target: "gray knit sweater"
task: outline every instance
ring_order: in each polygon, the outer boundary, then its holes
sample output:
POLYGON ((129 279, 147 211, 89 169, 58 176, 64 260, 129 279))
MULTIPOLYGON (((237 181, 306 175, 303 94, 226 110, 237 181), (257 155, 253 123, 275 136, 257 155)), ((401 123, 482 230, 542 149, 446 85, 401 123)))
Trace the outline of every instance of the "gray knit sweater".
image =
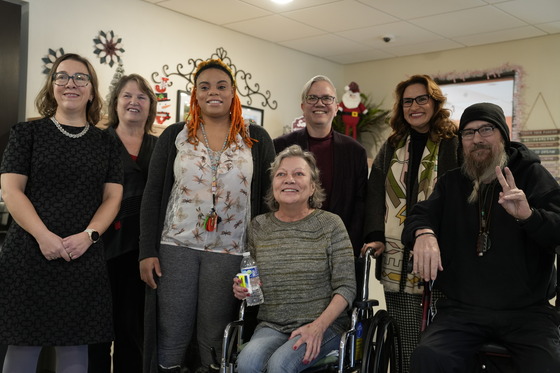
MULTIPOLYGON (((353 249, 346 230, 342 221, 337 215, 318 209, 303 219, 296 222, 283 222, 274 217, 273 213, 264 214, 253 219, 249 231, 249 248, 258 265, 265 301, 260 307, 258 317, 260 323, 258 327, 267 326, 284 333, 290 333, 299 327, 315 320, 326 308, 335 294, 341 294, 351 307, 356 294, 353 249)), ((346 311, 342 313, 332 326, 337 333, 341 333, 348 328, 350 322, 346 311)))

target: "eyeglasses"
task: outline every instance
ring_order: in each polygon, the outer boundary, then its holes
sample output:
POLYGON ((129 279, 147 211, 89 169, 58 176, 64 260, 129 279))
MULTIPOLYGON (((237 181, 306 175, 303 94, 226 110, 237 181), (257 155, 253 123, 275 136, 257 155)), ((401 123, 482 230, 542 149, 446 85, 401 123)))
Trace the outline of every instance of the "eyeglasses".
POLYGON ((414 101, 419 105, 426 105, 428 102, 430 98, 429 94, 423 94, 425 95, 421 95, 414 98, 404 98, 402 99, 402 103, 403 107, 411 107, 414 101))
POLYGON ((495 127, 491 125, 485 125, 477 129, 465 129, 460 132, 462 138, 465 139, 470 139, 474 138, 475 133, 478 132, 481 137, 487 137, 491 136, 493 132, 496 127, 495 127))
POLYGON ((314 95, 307 95, 309 96, 305 96, 305 100, 308 104, 312 105, 316 104, 319 100, 325 105, 329 105, 334 103, 336 99, 336 97, 326 95, 326 96, 319 97, 314 95))
POLYGON ((75 85, 79 87, 84 87, 88 85, 91 79, 90 75, 83 73, 77 73, 73 75, 69 75, 64 72, 58 72, 53 74, 53 83, 58 86, 64 86, 68 83, 71 78, 75 85))

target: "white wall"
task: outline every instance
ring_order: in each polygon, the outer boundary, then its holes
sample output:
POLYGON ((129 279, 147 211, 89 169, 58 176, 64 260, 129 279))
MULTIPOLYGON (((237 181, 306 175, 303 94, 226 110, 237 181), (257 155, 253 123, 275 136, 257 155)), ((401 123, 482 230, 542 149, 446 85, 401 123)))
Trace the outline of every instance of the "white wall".
MULTIPOLYGON (((327 74, 341 90, 345 84, 341 79, 343 71, 342 66, 298 52, 199 21, 140 0, 29 0, 30 6, 29 56, 28 77, 27 117, 38 116, 33 103, 45 79, 42 69, 43 63, 41 59, 52 49, 64 48, 65 52, 75 52, 88 58, 95 68, 100 80, 101 95, 105 97, 116 67, 101 63, 93 52, 94 48, 93 38, 97 36, 99 31, 113 31, 122 38, 125 51, 122 58, 124 63, 125 73, 138 73, 151 81, 152 72, 162 73, 162 66, 167 63, 173 71, 178 63, 183 63, 189 73, 188 59, 207 58, 220 47, 224 48, 236 67, 252 74, 252 83, 258 83, 263 91, 270 90, 272 99, 279 103, 276 111, 266 107, 264 116, 266 128, 273 138, 280 135, 284 124, 292 122, 294 118, 301 115, 300 102, 301 88, 308 79, 317 74, 327 74)), ((181 78, 171 78, 175 85, 169 89, 168 98, 176 100, 176 89, 184 89, 185 80, 181 78)), ((261 101, 257 99, 251 106, 262 108, 261 101)), ((168 124, 175 120, 175 108, 171 109, 172 119, 168 124)))

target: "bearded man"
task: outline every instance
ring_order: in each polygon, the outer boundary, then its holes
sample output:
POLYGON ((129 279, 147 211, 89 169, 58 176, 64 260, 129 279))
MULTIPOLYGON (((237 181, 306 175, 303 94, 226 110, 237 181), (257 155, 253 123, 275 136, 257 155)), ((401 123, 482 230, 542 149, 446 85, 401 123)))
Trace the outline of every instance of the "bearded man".
POLYGON ((519 372, 560 372, 560 315, 548 301, 553 297, 555 274, 554 265, 555 249, 560 243, 560 186, 541 164, 537 155, 520 143, 510 141, 509 131, 502 108, 490 103, 479 103, 466 108, 460 120, 459 135, 460 141, 459 150, 464 160, 461 168, 450 171, 441 177, 429 199, 416 205, 405 222, 402 239, 404 244, 413 247, 413 270, 443 292, 447 298, 437 301, 435 319, 424 333, 411 359, 411 372, 468 372, 474 369, 476 352, 485 343, 492 341, 505 345, 511 353, 513 361, 519 372))

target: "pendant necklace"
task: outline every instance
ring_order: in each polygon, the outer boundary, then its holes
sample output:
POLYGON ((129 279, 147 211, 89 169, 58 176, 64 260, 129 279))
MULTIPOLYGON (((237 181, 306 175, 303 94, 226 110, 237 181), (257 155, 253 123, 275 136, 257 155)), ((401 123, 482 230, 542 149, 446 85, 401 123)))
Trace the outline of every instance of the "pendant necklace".
POLYGON ((51 120, 55 125, 61 133, 68 137, 73 138, 79 138, 86 134, 88 131, 90 126, 88 122, 86 122, 86 124, 84 128, 80 133, 74 134, 66 131, 60 124, 53 115, 50 118, 51 120))
POLYGON ((212 193, 212 207, 209 213, 204 220, 204 229, 209 232, 215 231, 218 225, 221 221, 221 217, 217 213, 215 208, 217 196, 217 173, 221 156, 227 147, 227 143, 229 132, 227 133, 221 150, 219 151, 215 151, 211 149, 209 143, 203 122, 200 126, 203 137, 205 146, 207 147, 208 153, 210 160, 210 165, 212 173, 211 191, 212 193))
POLYGON ((482 256, 490 249, 491 245, 491 241, 489 236, 489 232, 490 216, 493 203, 492 202, 496 181, 495 181, 490 185, 486 185, 483 192, 479 190, 479 212, 480 216, 479 231, 476 248, 476 252, 478 256, 482 256), (484 192, 484 198, 481 197, 484 192), (487 197, 490 195, 490 198, 487 197))

